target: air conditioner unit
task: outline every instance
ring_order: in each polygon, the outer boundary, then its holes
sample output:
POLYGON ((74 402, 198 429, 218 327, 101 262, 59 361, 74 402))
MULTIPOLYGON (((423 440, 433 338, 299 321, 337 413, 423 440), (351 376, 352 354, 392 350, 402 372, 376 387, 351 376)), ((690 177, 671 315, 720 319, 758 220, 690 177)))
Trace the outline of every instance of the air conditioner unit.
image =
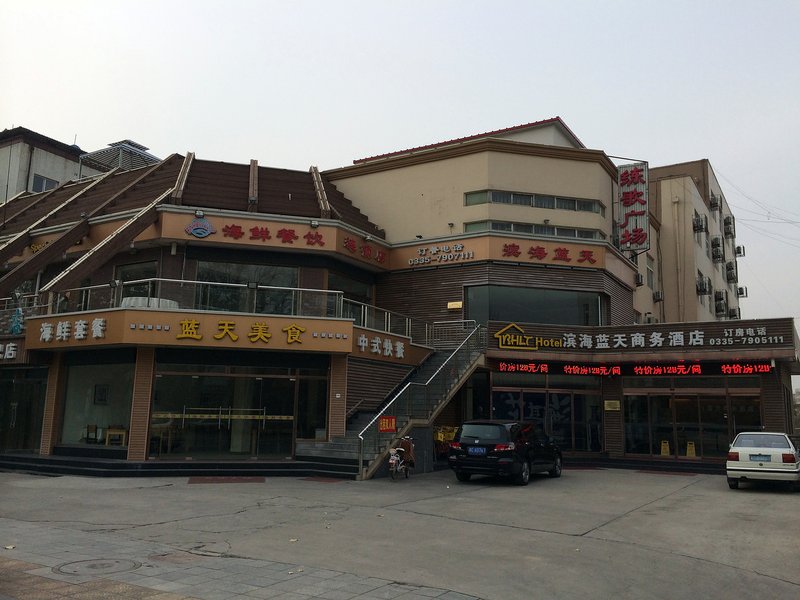
POLYGON ((718 316, 719 315, 724 315, 727 311, 727 303, 723 301, 719 302, 715 302, 715 310, 718 316))
POLYGON ((722 248, 720 247, 715 247, 717 248, 712 248, 712 259, 716 262, 723 262, 725 257, 724 256, 724 252, 722 248))
POLYGON ((712 210, 719 210, 721 206, 721 198, 711 194, 710 198, 709 199, 709 208, 712 210))
POLYGON ((723 238, 720 236, 714 236, 711 240, 711 245, 712 249, 721 248, 722 248, 722 244, 723 238))
POLYGON ((732 283, 736 283, 738 280, 738 275, 736 265, 734 262, 727 262, 726 265, 726 278, 727 282, 732 283))
POLYGON ((654 291, 653 294, 653 301, 655 302, 659 302, 663 301, 663 292, 661 291, 654 291))
POLYGON ((652 315, 646 315, 644 318, 644 323, 649 324, 657 322, 654 316, 652 315))
POLYGON ((693 232, 704 232, 708 231, 708 221, 706 216, 703 215, 692 218, 693 228, 693 232))
POLYGON ((740 313, 740 308, 736 307, 737 308, 733 308, 729 309, 728 313, 728 317, 731 319, 739 319, 740 317, 741 311, 740 313))
POLYGON ((636 286, 642 286, 644 283, 644 276, 640 273, 636 273, 635 278, 635 282, 636 286))
POLYGON ((707 295, 711 293, 711 287, 710 278, 702 276, 699 276, 696 281, 696 289, 698 295, 707 295))
POLYGON ((734 221, 732 216, 724 217, 723 225, 723 229, 725 237, 735 237, 735 226, 734 221))
POLYGON ((745 246, 741 245, 743 246, 736 246, 735 248, 735 252, 737 257, 744 257, 745 255, 745 246))
POLYGON ((725 290, 717 290, 714 292, 714 296, 715 302, 719 302, 727 300, 726 299, 726 295, 725 290))
POLYGON ((748 291, 746 286, 740 286, 736 288, 737 294, 737 296, 741 298, 749 296, 748 295, 748 291))

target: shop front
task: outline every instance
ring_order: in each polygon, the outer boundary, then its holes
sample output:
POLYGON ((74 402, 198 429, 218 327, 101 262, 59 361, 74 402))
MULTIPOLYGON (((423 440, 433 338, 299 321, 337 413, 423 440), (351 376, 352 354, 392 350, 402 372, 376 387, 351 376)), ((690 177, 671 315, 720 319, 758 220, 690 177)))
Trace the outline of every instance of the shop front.
POLYGON ((731 440, 740 431, 756 429, 793 432, 791 413, 791 374, 798 373, 797 338, 791 318, 731 323, 692 323, 623 327, 580 327, 490 322, 487 355, 491 391, 485 400, 473 403, 473 416, 536 420, 568 452, 602 452, 607 456, 719 461, 724 460, 731 440))
POLYGON ((50 359, 51 367, 40 375, 42 408, 38 423, 43 432, 41 454, 103 455, 131 460, 164 459, 232 460, 239 459, 291 459, 297 440, 324 440, 344 426, 330 423, 332 408, 342 415, 343 394, 331 395, 330 375, 341 377, 339 362, 331 357, 348 354, 352 348, 352 321, 242 315, 187 314, 161 311, 112 310, 100 313, 48 316, 29 320, 29 346, 50 359), (56 337, 41 333, 52 329, 62 332, 56 337))

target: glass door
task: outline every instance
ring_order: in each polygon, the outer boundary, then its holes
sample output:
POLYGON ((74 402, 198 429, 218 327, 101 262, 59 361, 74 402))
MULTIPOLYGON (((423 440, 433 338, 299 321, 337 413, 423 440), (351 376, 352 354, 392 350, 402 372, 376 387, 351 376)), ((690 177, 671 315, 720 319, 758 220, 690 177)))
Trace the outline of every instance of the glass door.
POLYGON ((702 430, 702 457, 726 457, 731 439, 728 430, 728 412, 726 399, 723 395, 719 397, 700 397, 700 423, 702 430))
POLYGON ((549 408, 550 412, 549 416, 551 428, 549 432, 563 450, 569 450, 573 448, 572 422, 573 411, 572 410, 572 394, 569 392, 550 392, 549 397, 549 408))
POLYGON ((21 370, 10 370, 0 376, 0 452, 37 452, 40 447, 46 383, 44 378, 33 378, 21 370))
POLYGON ((697 397, 674 397, 676 448, 678 458, 696 458, 701 456, 701 440, 700 431, 699 408, 697 397))

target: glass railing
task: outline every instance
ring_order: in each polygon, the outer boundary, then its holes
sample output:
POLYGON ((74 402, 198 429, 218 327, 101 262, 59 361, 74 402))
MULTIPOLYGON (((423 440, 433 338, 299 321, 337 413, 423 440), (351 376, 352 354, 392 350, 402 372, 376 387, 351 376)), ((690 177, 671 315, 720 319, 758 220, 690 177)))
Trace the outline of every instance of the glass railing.
POLYGON ((478 358, 486 351, 486 327, 476 326, 434 374, 425 383, 411 382, 402 387, 359 434, 359 464, 363 465, 364 457, 371 458, 382 453, 390 442, 398 436, 409 422, 413 420, 428 422, 437 407, 448 399, 450 394, 463 376, 472 368, 478 358))
POLYGON ((425 323, 397 313, 345 298, 342 291, 282 287, 258 285, 254 283, 236 284, 153 278, 131 281, 114 281, 104 284, 16 297, 0 298, 0 334, 19 334, 24 332, 26 319, 34 316, 124 308, 194 311, 207 311, 311 317, 352 319, 356 326, 409 337, 416 343, 424 344, 430 336, 430 327, 425 323))

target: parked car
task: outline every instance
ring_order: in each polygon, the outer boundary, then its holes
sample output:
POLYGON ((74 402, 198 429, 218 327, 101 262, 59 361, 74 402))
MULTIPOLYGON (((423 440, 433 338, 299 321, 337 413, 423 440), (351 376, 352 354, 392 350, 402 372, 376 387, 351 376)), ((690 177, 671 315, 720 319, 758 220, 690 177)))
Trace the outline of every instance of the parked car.
POLYGON ((562 454, 556 443, 532 422, 508 420, 473 420, 462 423, 450 444, 448 460, 459 481, 464 482, 469 481, 472 475, 481 475, 509 477, 518 485, 528 485, 531 474, 546 472, 552 477, 560 477, 562 470, 562 454))
POLYGON ((726 470, 728 486, 732 489, 737 489, 740 483, 755 480, 767 480, 789 482, 796 488, 800 482, 800 450, 797 437, 793 439, 785 433, 759 432, 740 432, 735 438, 727 455, 726 470))

